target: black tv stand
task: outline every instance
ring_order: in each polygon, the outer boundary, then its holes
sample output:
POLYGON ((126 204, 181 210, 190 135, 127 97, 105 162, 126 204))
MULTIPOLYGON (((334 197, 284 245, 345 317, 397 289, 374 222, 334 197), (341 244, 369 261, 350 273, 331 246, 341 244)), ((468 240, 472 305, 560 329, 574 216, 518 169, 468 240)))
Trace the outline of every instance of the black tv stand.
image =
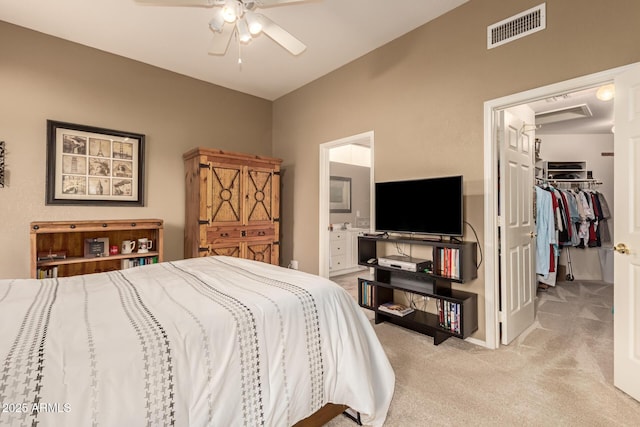
POLYGON ((476 242, 427 240, 402 237, 359 236, 358 241, 358 265, 374 268, 373 277, 358 277, 358 304, 375 312, 375 323, 388 322, 434 337, 434 345, 438 345, 450 337, 466 338, 478 330, 477 294, 452 288, 451 283, 464 283, 477 277, 477 246, 476 242), (398 244, 432 246, 432 269, 414 272, 367 262, 378 258, 379 254, 385 254, 379 246, 384 247, 386 243, 393 245, 398 244), (401 317, 378 310, 379 306, 387 302, 401 302, 394 299, 394 290, 435 300, 436 310, 427 311, 426 303, 421 307, 414 307, 414 312, 401 317))

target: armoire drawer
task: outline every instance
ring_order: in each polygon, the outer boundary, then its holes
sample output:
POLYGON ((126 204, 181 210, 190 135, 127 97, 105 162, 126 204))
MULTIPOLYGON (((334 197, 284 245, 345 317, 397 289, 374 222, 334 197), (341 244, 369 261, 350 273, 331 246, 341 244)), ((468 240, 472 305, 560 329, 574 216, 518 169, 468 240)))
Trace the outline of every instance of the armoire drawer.
POLYGON ((243 237, 242 230, 235 228, 215 228, 213 229, 208 229, 206 232, 206 242, 213 243, 223 241, 229 239, 238 239, 243 237))
POLYGON ((266 227, 264 228, 247 228, 245 233, 245 237, 253 238, 256 237, 271 237, 275 236, 275 232, 274 228, 266 227))

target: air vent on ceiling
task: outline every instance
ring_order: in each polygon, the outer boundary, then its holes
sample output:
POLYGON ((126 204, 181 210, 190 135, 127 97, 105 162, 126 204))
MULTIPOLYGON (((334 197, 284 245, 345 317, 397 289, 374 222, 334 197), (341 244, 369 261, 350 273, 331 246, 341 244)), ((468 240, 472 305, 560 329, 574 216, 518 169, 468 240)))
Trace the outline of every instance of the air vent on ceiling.
POLYGON ((592 117, 592 113, 587 104, 582 104, 574 106, 538 113, 535 114, 535 124, 538 125, 553 123, 574 119, 592 117))
POLYGON ((515 40, 536 32, 540 31, 546 28, 546 2, 542 4, 487 27, 487 48, 490 49, 515 40))

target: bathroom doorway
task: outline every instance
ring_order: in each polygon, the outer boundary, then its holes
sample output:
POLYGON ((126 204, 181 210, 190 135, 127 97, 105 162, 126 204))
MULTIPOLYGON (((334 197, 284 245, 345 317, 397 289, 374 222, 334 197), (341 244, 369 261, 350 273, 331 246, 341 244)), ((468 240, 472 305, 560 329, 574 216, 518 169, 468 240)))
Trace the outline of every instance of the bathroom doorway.
POLYGON ((373 221, 372 215, 374 179, 374 132, 371 131, 320 144, 319 233, 319 275, 329 277, 333 274, 343 274, 356 269, 355 256, 359 231, 369 231, 373 221), (334 244, 332 249, 332 240, 341 239, 344 243, 334 244), (332 230, 344 232, 332 234, 332 230))

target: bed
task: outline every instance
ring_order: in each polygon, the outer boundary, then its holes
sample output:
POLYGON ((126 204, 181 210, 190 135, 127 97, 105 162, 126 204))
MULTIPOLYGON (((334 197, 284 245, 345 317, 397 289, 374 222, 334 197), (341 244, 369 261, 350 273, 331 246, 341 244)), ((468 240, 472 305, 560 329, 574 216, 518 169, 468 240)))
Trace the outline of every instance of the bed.
POLYGON ((291 426, 303 420, 313 426, 316 414, 337 412, 347 406, 360 413, 364 425, 382 426, 393 394, 395 376, 370 323, 350 295, 333 282, 311 274, 244 259, 217 256, 154 264, 125 270, 56 279, 0 280, 0 425, 83 426, 291 426))

